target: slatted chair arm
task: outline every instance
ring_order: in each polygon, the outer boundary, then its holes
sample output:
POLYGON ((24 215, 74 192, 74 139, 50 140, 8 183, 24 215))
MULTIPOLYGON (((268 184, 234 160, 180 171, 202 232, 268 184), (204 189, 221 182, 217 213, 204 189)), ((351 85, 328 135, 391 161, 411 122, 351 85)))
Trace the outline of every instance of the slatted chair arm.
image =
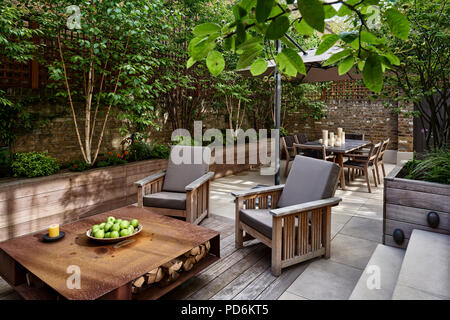
POLYGON ((139 187, 143 187, 150 183, 151 183, 156 180, 165 176, 166 172, 165 171, 161 171, 161 172, 156 173, 138 181, 134 183, 135 185, 139 187))
POLYGON ((320 208, 335 206, 339 204, 343 200, 337 196, 332 198, 324 199, 313 201, 308 202, 301 204, 280 208, 270 210, 270 213, 275 217, 281 217, 299 213, 302 212, 309 211, 320 208))
POLYGON ((280 185, 272 186, 258 188, 254 189, 233 192, 231 193, 234 197, 238 198, 242 198, 255 196, 262 195, 269 193, 272 193, 276 191, 282 191, 284 187, 284 184, 280 185))
POLYGON ((215 172, 208 172, 199 178, 195 180, 189 184, 185 187, 186 192, 192 191, 198 188, 205 183, 214 177, 215 172))

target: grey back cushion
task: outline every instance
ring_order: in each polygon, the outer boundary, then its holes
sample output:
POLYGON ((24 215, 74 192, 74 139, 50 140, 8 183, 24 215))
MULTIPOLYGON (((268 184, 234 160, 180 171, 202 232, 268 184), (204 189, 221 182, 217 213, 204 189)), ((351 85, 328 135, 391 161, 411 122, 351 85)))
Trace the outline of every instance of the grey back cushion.
POLYGON ((189 184, 208 172, 209 165, 211 154, 211 149, 199 146, 173 146, 171 152, 162 190, 164 191, 177 192, 186 192, 185 187, 189 184))
POLYGON ((340 171, 340 166, 332 162, 321 160, 311 158, 297 155, 293 163, 284 188, 278 202, 278 207, 284 207, 327 198, 333 197, 334 195, 340 171))

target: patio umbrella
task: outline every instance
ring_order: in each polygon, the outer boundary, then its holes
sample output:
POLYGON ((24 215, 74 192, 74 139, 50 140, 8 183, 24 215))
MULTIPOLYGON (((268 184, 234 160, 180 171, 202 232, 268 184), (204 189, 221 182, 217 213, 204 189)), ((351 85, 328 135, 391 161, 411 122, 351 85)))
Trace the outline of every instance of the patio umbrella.
MULTIPOLYGON (((297 74, 297 78, 304 83, 318 82, 337 81, 361 79, 361 74, 354 69, 343 75, 338 75, 338 68, 334 66, 323 66, 323 64, 330 56, 344 49, 337 47, 332 47, 324 53, 317 55, 315 54, 317 49, 304 50, 292 39, 289 36, 288 39, 300 50, 299 54, 302 58, 306 68, 306 75, 297 74)), ((280 129, 281 95, 281 74, 277 70, 275 60, 270 60, 266 71, 258 77, 262 77, 274 75, 276 82, 275 109, 275 129, 280 129)), ((280 168, 280 155, 279 136, 275 141, 275 167, 276 171, 275 178, 275 183, 277 186, 280 182, 279 170, 280 168)), ((248 76, 252 76, 249 68, 238 70, 239 73, 248 76)), ((276 43, 277 53, 281 52, 281 41, 277 39, 276 43)))

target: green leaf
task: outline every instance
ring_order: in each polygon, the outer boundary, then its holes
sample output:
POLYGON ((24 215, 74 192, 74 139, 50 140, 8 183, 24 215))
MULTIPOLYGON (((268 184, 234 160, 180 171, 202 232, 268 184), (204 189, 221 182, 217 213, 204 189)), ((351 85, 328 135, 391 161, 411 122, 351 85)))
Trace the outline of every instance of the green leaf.
POLYGON ((332 5, 327 5, 322 7, 324 7, 324 9, 325 19, 329 19, 337 15, 337 12, 332 5))
POLYGON ((190 57, 187 62, 187 69, 188 69, 197 62, 191 57, 190 57))
POLYGON ((238 46, 237 49, 240 50, 244 51, 249 49, 254 46, 258 45, 262 42, 262 38, 257 36, 258 37, 253 37, 248 39, 243 43, 238 46))
POLYGON ((188 47, 188 52, 191 57, 196 61, 199 61, 206 57, 210 51, 214 49, 215 45, 215 41, 211 41, 208 37, 202 38, 200 37, 196 37, 191 40, 188 47))
POLYGON ((320 45, 319 46, 315 54, 318 55, 319 55, 325 52, 329 49, 339 40, 339 36, 335 34, 326 34, 322 36, 320 45))
POLYGON ((264 59, 260 58, 253 62, 253 63, 250 68, 250 71, 253 76, 257 76, 262 74, 266 71, 268 66, 268 62, 264 59))
POLYGON ((406 40, 407 40, 409 34, 410 28, 410 26, 408 21, 406 17, 396 9, 395 8, 391 8, 387 10, 386 9, 385 15, 387 23, 393 35, 401 39, 406 40))
POLYGON ((245 51, 240 55, 237 65, 236 69, 243 69, 247 67, 252 64, 255 59, 255 58, 259 56, 262 50, 262 46, 258 45, 256 45, 245 51))
POLYGON ((332 64, 343 59, 344 58, 350 55, 352 51, 350 50, 352 49, 346 49, 334 54, 328 59, 323 63, 323 66, 327 66, 332 64))
POLYGON ((298 7, 300 11, 302 16, 310 26, 319 31, 324 33, 325 22, 324 24, 325 14, 322 2, 318 0, 298 0, 298 7))
POLYGON ((397 56, 390 52, 382 55, 387 58, 391 64, 396 65, 396 66, 400 65, 400 60, 397 56))
POLYGON ((358 31, 352 31, 348 32, 340 32, 339 34, 339 38, 343 40, 344 42, 349 43, 353 42, 358 36, 358 31))
POLYGON ((341 75, 342 75, 348 72, 353 66, 355 62, 355 58, 352 56, 350 56, 346 58, 339 64, 338 70, 338 74, 341 75))
POLYGON ((381 91, 383 84, 383 77, 382 66, 378 55, 372 53, 366 60, 362 74, 363 74, 363 80, 367 88, 377 93, 381 91))
POLYGON ((275 1, 273 0, 257 0, 256 11, 256 18, 257 22, 262 23, 267 19, 270 14, 275 1))
POLYGON ((312 36, 314 33, 314 29, 310 26, 307 23, 305 19, 302 19, 300 23, 297 20, 294 25, 297 31, 300 35, 308 36, 312 36))
POLYGON ((302 59, 298 53, 298 52, 292 49, 288 48, 284 48, 275 58, 278 66, 282 72, 290 76, 295 77, 297 73, 306 74, 306 69, 302 59))
POLYGON ((378 45, 376 44, 384 44, 386 40, 385 38, 381 39, 378 38, 373 34, 365 30, 364 29, 361 33, 361 41, 366 43, 378 45))
POLYGON ((225 66, 225 61, 221 53, 217 51, 211 51, 208 56, 206 60, 206 64, 208 68, 208 69, 213 76, 216 76, 220 74, 223 70, 225 66))
POLYGON ((266 34, 265 34, 267 39, 272 40, 277 40, 281 38, 288 30, 290 25, 289 20, 287 16, 284 15, 277 18, 271 22, 267 29, 266 34))
POLYGON ((193 29, 193 34, 198 37, 198 36, 202 36, 209 35, 216 32, 220 32, 221 28, 220 26, 214 23, 204 23, 197 26, 193 29))

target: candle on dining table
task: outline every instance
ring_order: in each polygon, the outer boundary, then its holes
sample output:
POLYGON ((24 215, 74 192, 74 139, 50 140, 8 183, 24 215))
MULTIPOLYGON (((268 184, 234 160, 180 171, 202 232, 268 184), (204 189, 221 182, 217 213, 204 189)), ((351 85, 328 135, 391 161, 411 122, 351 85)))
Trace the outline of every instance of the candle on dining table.
POLYGON ((322 130, 322 139, 324 146, 328 146, 328 130, 322 130))
POLYGON ((345 132, 342 132, 341 143, 343 146, 345 143, 345 132))
POLYGON ((58 237, 60 235, 59 224, 53 224, 49 226, 49 237, 53 238, 54 237, 58 237))
POLYGON ((335 146, 340 147, 341 145, 341 140, 338 136, 335 140, 335 146))
POLYGON ((334 134, 335 133, 331 132, 329 134, 329 140, 331 140, 335 138, 334 134))
POLYGON ((335 139, 334 135, 330 137, 329 144, 332 148, 333 147, 335 146, 335 139))
POLYGON ((337 137, 338 139, 342 139, 342 133, 343 131, 341 127, 337 128, 337 137))

